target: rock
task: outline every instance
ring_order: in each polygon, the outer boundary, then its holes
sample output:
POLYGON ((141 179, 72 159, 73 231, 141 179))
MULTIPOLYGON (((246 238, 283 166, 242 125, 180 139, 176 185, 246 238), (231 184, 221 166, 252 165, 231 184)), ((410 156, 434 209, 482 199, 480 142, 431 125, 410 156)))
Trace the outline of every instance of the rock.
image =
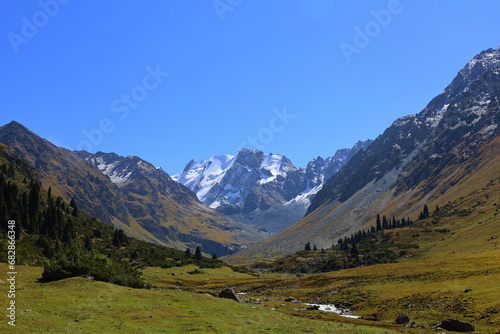
POLYGON ((244 303, 244 301, 240 296, 236 294, 234 290, 229 288, 225 288, 219 295, 219 298, 223 298, 232 299, 238 302, 243 303, 244 303))
POLYGON ((468 292, 472 291, 472 290, 468 288, 464 290, 464 293, 468 293, 468 292))
POLYGON ((409 322, 410 320, 407 314, 405 313, 400 313, 396 319, 396 321, 395 319, 396 324, 404 324, 409 322))
POLYGON ((308 307, 307 306, 306 310, 319 310, 319 306, 317 305, 312 305, 308 307))
POLYGON ((448 319, 444 320, 439 324, 434 327, 439 328, 441 328, 447 330, 458 332, 473 332, 475 331, 475 327, 471 324, 466 322, 454 319, 448 319))
POLYGON ((406 326, 406 327, 411 328, 417 328, 416 323, 415 321, 413 321, 409 322, 406 326))
POLYGON ((291 302, 295 301, 295 298, 293 297, 288 297, 283 300, 286 302, 291 302))

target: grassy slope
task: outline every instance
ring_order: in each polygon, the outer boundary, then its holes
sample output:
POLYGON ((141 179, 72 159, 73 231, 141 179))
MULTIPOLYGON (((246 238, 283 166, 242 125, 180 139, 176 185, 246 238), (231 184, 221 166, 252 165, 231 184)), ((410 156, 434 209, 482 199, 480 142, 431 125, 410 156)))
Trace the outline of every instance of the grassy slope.
MULTIPOLYGON (((132 289, 101 282, 91 282, 83 278, 73 278, 45 284, 40 284, 35 281, 41 274, 41 268, 18 266, 17 299, 17 319, 15 328, 8 326, 4 320, 0 324, 0 332, 5 333, 183 333, 191 332, 196 333, 334 333, 340 330, 344 333, 398 333, 390 328, 378 328, 355 324, 344 324, 330 321, 306 319, 285 314, 262 305, 240 304, 230 300, 220 299, 201 294, 160 289, 156 290, 132 289)), ((6 264, 0 264, 1 279, 5 281, 6 264)), ((1 293, 0 304, 7 305, 6 293, 1 293)), ((2 284, 2 291, 7 287, 2 284)))
MULTIPOLYGON (((195 267, 162 269, 150 268, 144 272, 146 278, 155 285, 167 288, 178 288, 196 292, 216 294, 221 289, 227 286, 234 286, 238 292, 247 292, 244 298, 248 300, 269 299, 263 303, 269 307, 275 307, 287 314, 294 314, 301 317, 311 317, 314 313, 296 310, 303 308, 299 304, 282 302, 285 297, 292 296, 303 302, 330 303, 349 306, 366 319, 382 320, 371 325, 382 325, 393 321, 400 312, 406 312, 414 321, 429 328, 448 317, 471 321, 481 333, 495 333, 500 326, 500 250, 477 254, 422 261, 377 265, 321 274, 299 277, 291 275, 264 275, 257 277, 232 272, 226 268, 222 270, 204 270, 207 274, 197 275, 186 274, 195 267)), ((344 319, 324 312, 321 318, 350 323, 361 323, 361 320, 344 319)))
MULTIPOLYGON (((276 235, 263 241, 255 247, 250 247, 249 250, 231 255, 226 261, 236 264, 248 264, 261 259, 275 259, 302 249, 302 245, 309 241, 321 248, 328 248, 341 237, 347 236, 361 229, 366 229, 374 225, 376 214, 399 218, 411 216, 414 221, 426 202, 431 210, 437 205, 442 206, 450 202, 459 201, 464 210, 470 208, 478 202, 468 204, 474 196, 480 201, 485 201, 480 196, 495 195, 493 191, 484 189, 489 182, 500 178, 500 136, 479 147, 476 155, 464 163, 460 161, 460 156, 445 169, 431 171, 432 175, 411 189, 404 189, 398 194, 394 188, 380 194, 367 186, 365 190, 360 190, 345 202, 335 202, 331 204, 325 204, 295 224, 276 235), (363 203, 369 196, 376 196, 376 200, 370 204, 363 203), (332 240, 327 239, 330 235, 332 240)), ((471 221, 462 219, 454 224, 457 226, 463 223, 467 226, 471 221)), ((490 201, 490 206, 494 206, 499 202, 490 201)), ((484 215, 478 210, 476 215, 484 215)), ((496 224, 500 223, 497 216, 496 224)), ((491 219, 489 214, 485 219, 491 219)), ((482 240, 489 239, 489 235, 482 240)), ((497 197, 499 192, 497 187, 497 197)))

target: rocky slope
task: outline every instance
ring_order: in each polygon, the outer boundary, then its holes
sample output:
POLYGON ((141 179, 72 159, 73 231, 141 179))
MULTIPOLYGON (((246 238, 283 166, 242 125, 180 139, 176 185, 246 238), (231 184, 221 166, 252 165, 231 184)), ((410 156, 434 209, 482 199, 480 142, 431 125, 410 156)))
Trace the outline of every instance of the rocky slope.
POLYGON ((424 110, 417 114, 404 117, 397 120, 365 150, 360 151, 336 174, 331 177, 313 199, 306 217, 281 233, 267 240, 256 248, 246 253, 247 257, 267 255, 272 256, 287 254, 303 248, 305 242, 313 242, 321 248, 331 246, 334 241, 373 224, 374 218, 378 213, 403 217, 409 215, 416 216, 424 203, 442 205, 475 191, 480 191, 490 180, 498 177, 500 173, 499 153, 500 89, 500 48, 483 51, 467 64, 444 91, 430 102, 424 110))

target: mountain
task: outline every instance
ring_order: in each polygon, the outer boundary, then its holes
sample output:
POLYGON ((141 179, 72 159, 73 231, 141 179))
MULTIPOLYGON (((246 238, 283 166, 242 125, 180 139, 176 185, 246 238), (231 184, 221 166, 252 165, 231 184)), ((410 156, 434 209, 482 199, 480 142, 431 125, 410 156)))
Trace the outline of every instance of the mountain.
MULTIPOLYGON (((489 182, 500 177, 499 145, 500 95, 500 48, 482 51, 460 71, 450 85, 418 114, 406 116, 397 120, 367 148, 356 153, 340 171, 329 179, 313 199, 305 218, 241 256, 253 257, 265 255, 273 257, 303 249, 304 243, 311 242, 322 248, 331 247, 334 242, 359 230, 373 225, 377 214, 401 217, 411 216, 415 217, 425 204, 442 205, 476 192, 481 193, 489 182)), ((499 223, 494 218, 489 223, 499 223)))
MULTIPOLYGON (((7 247, 8 236, 14 231, 16 236, 16 246, 23 251, 17 253, 16 264, 33 264, 44 267, 40 282, 46 282, 71 277, 84 275, 98 280, 136 288, 145 288, 149 285, 142 279, 137 267, 178 267, 188 264, 194 264, 205 267, 220 267, 222 262, 201 256, 187 257, 185 251, 127 237, 122 230, 115 229, 79 210, 75 201, 65 202, 62 198, 43 188, 35 170, 9 147, 0 143, 0 222, 0 243, 2 247, 7 247), (14 225, 6 222, 15 221, 14 225)), ((7 257, 3 257, 1 262, 7 262, 7 257)))
POLYGON ((266 154, 261 151, 248 149, 242 149, 235 155, 212 156, 209 160, 199 161, 190 161, 181 173, 171 177, 186 186, 195 193, 203 203, 236 220, 246 224, 254 225, 273 233, 279 232, 303 217, 311 199, 322 186, 326 180, 337 172, 358 150, 366 148, 372 141, 358 142, 353 148, 340 150, 332 157, 325 159, 319 157, 308 163, 307 168, 296 168, 287 157, 273 154, 266 154))
MULTIPOLYGON (((12 148, 19 156, 27 161, 36 171, 43 187, 52 189, 53 194, 69 201, 74 198, 82 210, 108 224, 122 229, 129 235, 145 240, 182 249, 202 245, 204 252, 225 255, 250 244, 263 236, 258 231, 244 227, 240 224, 205 206, 185 187, 171 180, 167 174, 148 163, 136 157, 123 158, 116 155, 99 153, 93 161, 87 161, 83 157, 90 159, 90 154, 83 152, 75 153, 56 146, 35 134, 20 124, 14 121, 0 128, 0 142, 12 148), (100 160, 98 167, 110 161, 116 161, 115 170, 122 167, 123 177, 112 173, 105 174, 93 164, 100 160)), ((111 163, 107 163, 105 171, 113 170, 111 163)))

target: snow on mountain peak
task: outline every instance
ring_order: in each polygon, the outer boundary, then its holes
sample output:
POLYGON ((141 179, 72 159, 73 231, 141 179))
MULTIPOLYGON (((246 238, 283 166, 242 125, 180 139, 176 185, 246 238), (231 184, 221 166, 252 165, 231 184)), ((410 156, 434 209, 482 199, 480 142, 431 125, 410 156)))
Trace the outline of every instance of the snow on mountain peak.
POLYGON ((186 166, 183 172, 172 176, 172 179, 186 186, 197 194, 198 198, 203 201, 208 192, 215 184, 219 183, 224 176, 226 172, 233 164, 235 160, 235 156, 231 155, 220 155, 211 157, 209 160, 197 161, 191 160, 186 166))

